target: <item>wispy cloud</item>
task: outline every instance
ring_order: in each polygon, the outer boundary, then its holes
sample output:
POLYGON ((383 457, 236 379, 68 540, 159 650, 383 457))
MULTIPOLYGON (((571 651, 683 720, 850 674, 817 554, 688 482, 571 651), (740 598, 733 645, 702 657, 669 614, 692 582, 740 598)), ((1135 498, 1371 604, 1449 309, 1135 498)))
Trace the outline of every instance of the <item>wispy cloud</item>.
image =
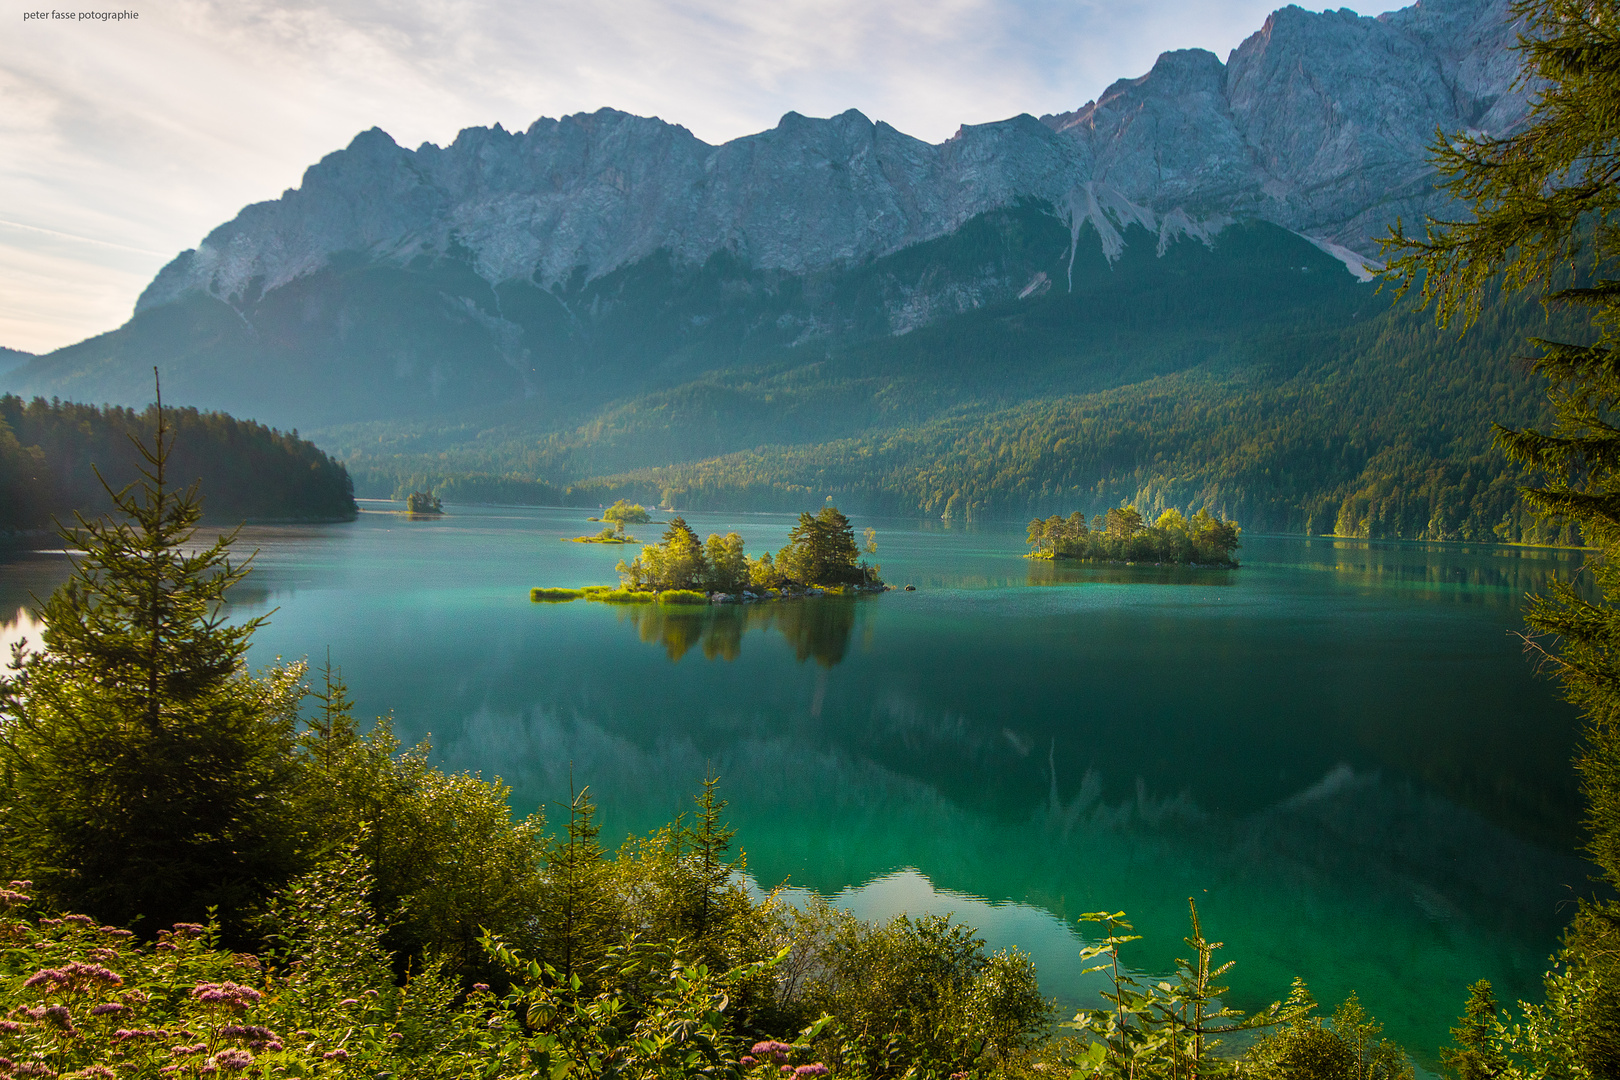
POLYGON ((853 107, 921 138, 938 142, 960 125, 1076 108, 1115 79, 1143 74, 1161 50, 1198 46, 1224 53, 1261 25, 1274 0, 930 0, 789 0, 747 5, 728 0, 601 0, 592 4, 454 0, 128 0, 139 21, 104 23, 22 20, 38 3, 3 0, 0 42, 0 215, 27 228, 0 228, 0 344, 37 351, 66 344, 124 322, 142 285, 169 259, 249 202, 276 197, 312 163, 375 124, 406 145, 448 141, 463 127, 495 123, 521 130, 535 119, 610 106, 683 124, 706 141, 719 142, 772 126, 786 110, 825 116, 853 107))

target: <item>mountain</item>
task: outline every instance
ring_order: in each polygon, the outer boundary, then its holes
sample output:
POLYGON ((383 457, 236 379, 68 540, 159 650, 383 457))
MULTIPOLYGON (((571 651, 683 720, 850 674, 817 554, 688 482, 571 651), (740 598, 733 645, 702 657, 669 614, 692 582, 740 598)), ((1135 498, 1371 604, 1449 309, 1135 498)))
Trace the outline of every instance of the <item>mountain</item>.
POLYGON ((35 354, 0 346, 0 373, 16 369, 34 358, 35 354))
MULTIPOLYGON (((1301 334, 1333 354, 1389 303, 1372 299, 1377 239, 1396 218, 1452 213, 1426 160, 1437 131, 1505 132, 1524 119, 1533 87, 1516 87, 1510 0, 1428 0, 1376 18, 1284 7, 1224 61, 1202 50, 1175 51, 1071 113, 968 126, 934 146, 852 110, 825 120, 788 113, 774 129, 712 147, 678 125, 610 110, 537 121, 523 132, 470 127, 449 145, 405 149, 375 128, 308 169, 299 188, 246 208, 160 271, 124 327, 32 360, 0 381, 21 393, 141 403, 155 363, 176 399, 318 433, 374 492, 410 475, 484 472, 487 481, 572 484, 759 449, 867 439, 1033 403, 1104 393, 1185 372, 1249 381, 1297 376, 1301 334)), ((772 484, 814 486, 782 474, 772 484)))

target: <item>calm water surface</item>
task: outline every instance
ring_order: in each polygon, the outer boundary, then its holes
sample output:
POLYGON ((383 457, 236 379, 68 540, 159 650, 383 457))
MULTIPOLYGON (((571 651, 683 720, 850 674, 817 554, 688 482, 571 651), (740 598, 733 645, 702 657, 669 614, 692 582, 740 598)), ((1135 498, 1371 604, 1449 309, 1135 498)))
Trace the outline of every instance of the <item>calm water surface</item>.
MULTIPOLYGON (((680 612, 589 604, 530 604, 528 587, 615 582, 614 563, 635 549, 559 542, 594 529, 579 511, 455 507, 440 521, 368 512, 351 525, 249 528, 242 542, 261 551, 236 606, 243 616, 275 611, 254 645, 254 661, 333 655, 366 715, 392 712, 406 742, 431 737, 440 763, 504 778, 521 813, 566 797, 570 771, 597 796, 606 838, 654 828, 685 808, 707 766, 717 769, 755 881, 823 892, 866 916, 954 910, 997 947, 1020 946, 1035 955, 1045 989, 1069 1006, 1093 999, 1096 984, 1080 974, 1078 912, 1126 909, 1146 939, 1125 952, 1134 967, 1162 973, 1184 949, 1187 898, 1196 896, 1210 936, 1225 942, 1235 1005, 1251 1009, 1284 994, 1296 973, 1330 1006, 1352 990, 1422 1061, 1432 1061, 1473 980, 1490 977, 1503 998, 1533 996, 1568 906, 1590 871, 1572 857, 1580 809, 1569 764, 1577 723, 1523 656, 1517 629, 1523 593, 1579 567, 1576 553, 1307 539, 1247 538, 1239 571, 1056 567, 1023 559, 1022 528, 945 529, 876 520, 884 578, 917 592, 680 612)), ((30 555, 0 561, 0 621, 7 637, 28 632, 27 592, 45 595, 64 574, 61 556, 30 555)), ((785 543, 790 516, 689 514, 699 535, 736 529, 755 553, 785 543)))

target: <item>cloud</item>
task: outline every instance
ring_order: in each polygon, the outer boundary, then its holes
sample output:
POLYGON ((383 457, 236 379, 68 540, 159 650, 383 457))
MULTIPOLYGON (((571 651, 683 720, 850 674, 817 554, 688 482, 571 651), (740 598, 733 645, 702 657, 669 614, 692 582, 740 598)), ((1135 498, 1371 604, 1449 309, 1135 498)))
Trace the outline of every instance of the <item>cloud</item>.
POLYGON ((893 0, 788 0, 743 6, 731 0, 602 0, 593 4, 462 0, 125 0, 141 18, 121 23, 21 20, 36 4, 11 1, 0 12, 11 27, 0 39, 0 205, 13 227, 0 226, 0 344, 37 351, 67 344, 127 320, 138 291, 164 263, 250 202, 278 197, 310 164, 376 124, 407 146, 452 140, 460 128, 495 123, 522 130, 537 118, 609 106, 682 124, 714 143, 771 127, 785 111, 830 116, 851 107, 931 142, 948 137, 959 125, 1076 108, 1118 77, 1143 74, 1163 49, 1202 46, 1223 54, 1262 24, 1271 2, 1164 0, 893 0))

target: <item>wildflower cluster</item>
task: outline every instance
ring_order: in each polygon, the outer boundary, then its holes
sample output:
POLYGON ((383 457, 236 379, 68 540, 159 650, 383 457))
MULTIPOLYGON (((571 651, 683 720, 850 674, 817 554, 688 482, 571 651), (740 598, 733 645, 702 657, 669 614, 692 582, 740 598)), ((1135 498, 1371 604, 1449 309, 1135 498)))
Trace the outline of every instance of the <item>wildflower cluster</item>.
POLYGON ((802 1057, 809 1053, 809 1048, 772 1040, 765 1040, 754 1044, 749 1054, 742 1057, 738 1064, 762 1077, 775 1073, 783 1077, 794 1077, 800 1080, 810 1080, 827 1075, 829 1071, 827 1066, 818 1061, 798 1064, 791 1063, 794 1056, 802 1057))

